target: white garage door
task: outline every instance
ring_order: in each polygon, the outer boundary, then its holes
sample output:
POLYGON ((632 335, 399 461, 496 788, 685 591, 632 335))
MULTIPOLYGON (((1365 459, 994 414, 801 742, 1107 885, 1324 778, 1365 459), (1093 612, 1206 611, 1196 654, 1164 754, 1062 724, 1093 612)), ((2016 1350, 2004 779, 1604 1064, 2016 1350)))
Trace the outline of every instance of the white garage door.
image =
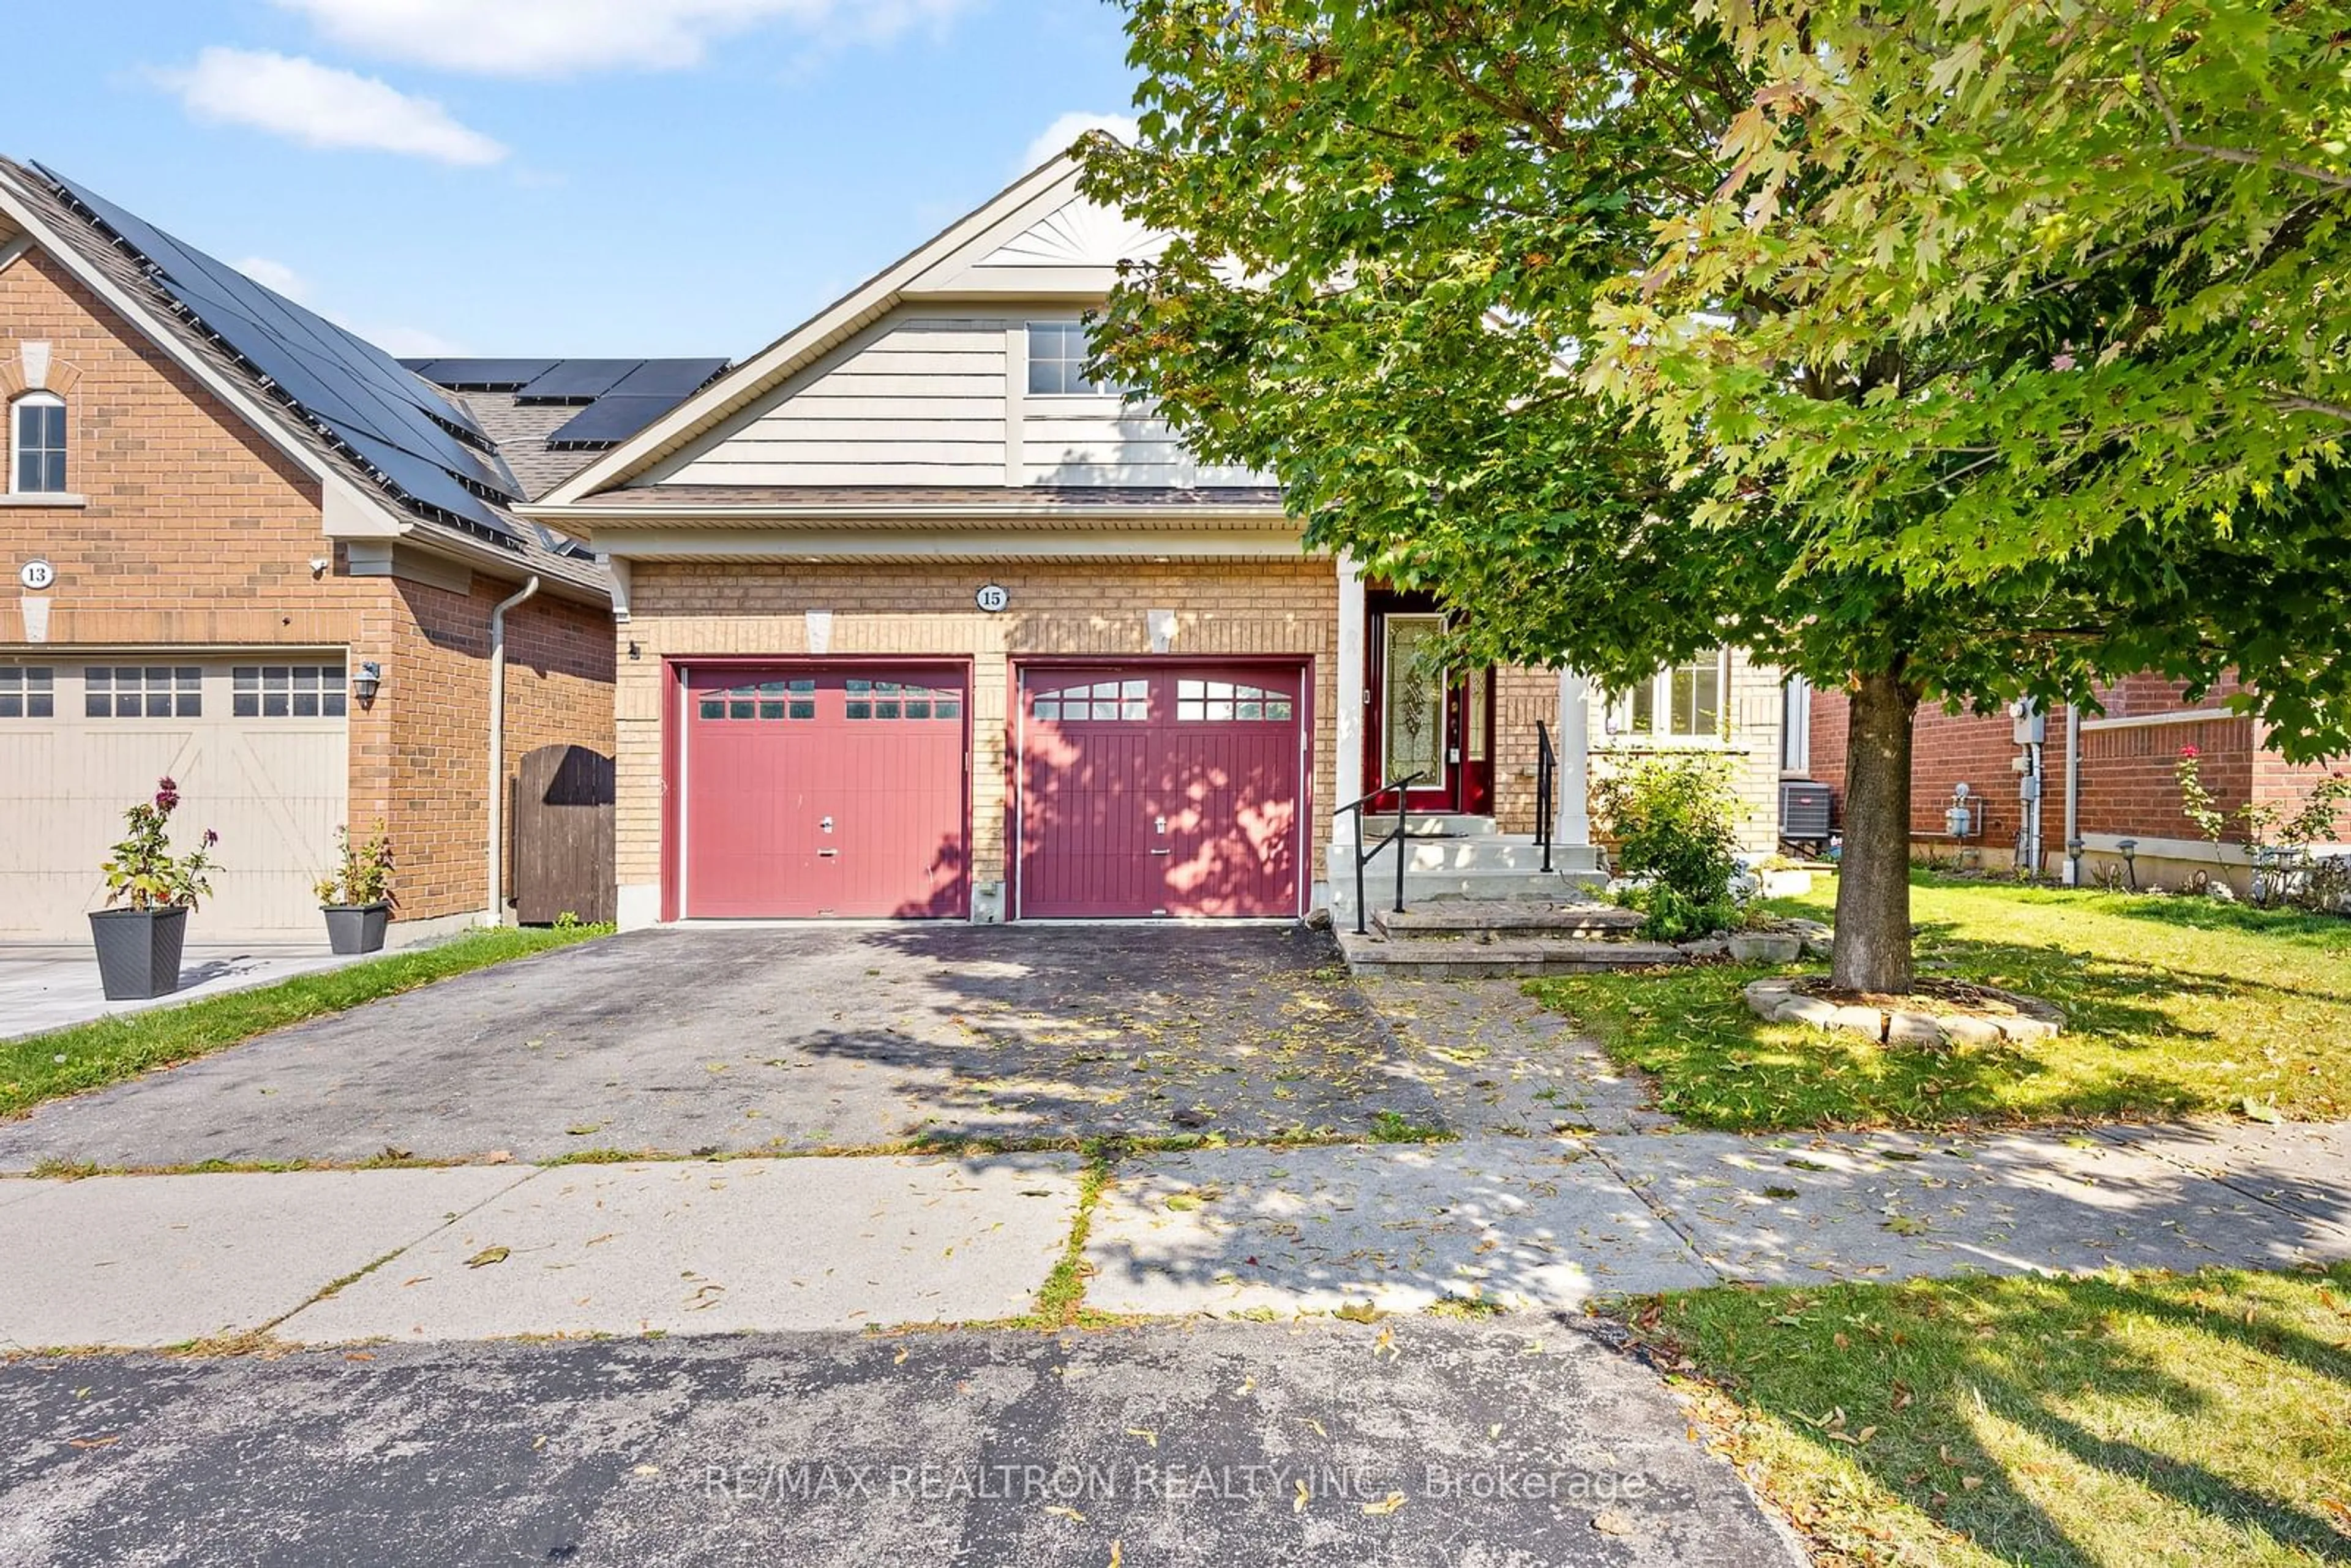
POLYGON ((344 820, 347 795, 346 681, 341 655, 271 653, 235 658, 134 654, 0 660, 0 938, 86 939, 85 912, 105 906, 99 866, 121 834, 123 809, 153 794, 160 777, 172 778, 183 800, 173 821, 173 848, 187 850, 207 827, 220 833, 213 894, 190 929, 191 939, 316 936, 320 928, 312 886, 333 852, 333 829, 344 820))

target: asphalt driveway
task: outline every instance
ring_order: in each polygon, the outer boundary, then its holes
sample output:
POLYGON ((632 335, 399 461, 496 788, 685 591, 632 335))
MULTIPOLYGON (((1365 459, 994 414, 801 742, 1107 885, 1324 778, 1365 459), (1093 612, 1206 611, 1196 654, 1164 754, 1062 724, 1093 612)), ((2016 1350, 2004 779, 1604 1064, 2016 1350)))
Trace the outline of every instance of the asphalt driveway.
POLYGON ((490 968, 282 1031, 186 1066, 0 1122, 0 1170, 51 1163, 131 1168, 222 1161, 366 1160, 390 1152, 421 1158, 538 1160, 599 1150, 682 1154, 860 1149, 924 1137, 1371 1133, 1383 1113, 1409 1124, 1438 1125, 1437 1102, 1391 1032, 1348 978, 1327 936, 1298 927, 676 927, 632 933, 490 968))

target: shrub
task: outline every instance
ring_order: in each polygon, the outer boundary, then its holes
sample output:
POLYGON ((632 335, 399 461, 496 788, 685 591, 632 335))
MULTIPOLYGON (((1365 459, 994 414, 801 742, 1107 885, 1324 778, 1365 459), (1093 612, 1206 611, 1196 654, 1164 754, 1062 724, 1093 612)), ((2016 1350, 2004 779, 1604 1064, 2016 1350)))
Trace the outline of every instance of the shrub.
POLYGON ((174 779, 161 778, 153 801, 138 803, 125 810, 126 837, 112 848, 111 857, 101 865, 110 905, 125 900, 132 909, 146 910, 183 906, 192 910, 211 893, 207 873, 214 867, 209 852, 219 836, 207 828, 195 849, 183 856, 173 856, 169 844, 169 821, 181 800, 174 779))
POLYGON ((1670 941, 1740 925, 1740 914, 1731 895, 1739 810, 1728 759, 1706 756, 1646 758, 1595 780, 1592 802, 1604 833, 1617 842, 1616 861, 1623 875, 1646 884, 1625 894, 1625 902, 1647 915, 1642 932, 1653 939, 1670 941))
POLYGON ((322 905, 336 907, 359 907, 395 902, 392 887, 393 861, 384 823, 379 820, 369 838, 355 847, 350 841, 347 827, 337 827, 338 865, 316 883, 315 894, 322 905))

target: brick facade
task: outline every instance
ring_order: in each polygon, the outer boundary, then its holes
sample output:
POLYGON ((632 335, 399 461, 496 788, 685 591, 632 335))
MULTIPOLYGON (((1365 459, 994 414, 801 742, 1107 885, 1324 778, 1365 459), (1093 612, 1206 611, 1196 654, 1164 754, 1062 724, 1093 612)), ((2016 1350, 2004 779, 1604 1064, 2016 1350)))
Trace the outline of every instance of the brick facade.
MULTIPOLYGON (((86 505, 0 505, 0 556, 14 565, 37 554, 57 568, 57 582, 47 594, 45 655, 102 649, 317 651, 383 664, 383 688, 371 708, 350 710, 348 818, 358 830, 382 817, 399 856, 402 918, 425 919, 479 911, 485 904, 488 608, 515 586, 475 575, 466 594, 391 577, 356 577, 322 532, 320 485, 38 249, 0 273, 0 364, 20 383, 21 344, 47 342, 53 358, 46 385, 67 394, 69 425, 68 486, 86 505)), ((557 739, 611 749, 611 645, 610 609, 542 594, 509 616, 507 758, 557 739)), ((0 599, 0 653, 33 648, 22 600, 0 599)))
MULTIPOLYGON (((2258 799, 2294 810, 2325 768, 2291 765, 2268 748, 2256 720, 2218 711, 2240 687, 2232 681, 2189 703, 2178 684, 2145 674, 2116 683, 2102 693, 2105 714, 2084 719, 2078 830, 2091 848, 2085 858, 2086 876, 2116 860, 2113 841, 2126 838, 2139 841, 2142 880, 2172 881, 2196 871, 2211 872, 2230 855, 2215 856, 2182 809, 2176 770, 2182 747, 2194 746, 2199 754, 2201 780, 2225 812, 2258 799)), ((1985 865, 2011 865, 2024 817, 2013 762, 2021 754, 2006 713, 1987 716, 1921 710, 1915 728, 1911 831, 1918 852, 1947 857, 1964 851, 1985 865), (1984 801, 1982 833, 1963 845, 1950 838, 1944 817, 1956 783, 1965 780, 1984 801)), ((2063 707, 2048 715, 2043 758, 2043 870, 2054 872, 2064 861, 2069 714, 2063 707)), ((1842 692, 1815 692, 1813 704, 1813 776, 1834 786, 1842 811, 1847 700, 1842 692)), ((2345 814, 2339 836, 2351 840, 2351 813, 2345 814)))
POLYGON ((830 612, 823 653, 842 657, 885 655, 970 660, 973 684, 972 876, 977 890, 1006 882, 1010 661, 1023 656, 1084 654, 1127 660, 1153 657, 1146 612, 1174 611, 1177 622, 1169 656, 1294 659, 1311 664, 1315 767, 1306 838, 1320 857, 1321 818, 1334 800, 1332 771, 1337 578, 1330 562, 1302 559, 1214 564, 834 565, 636 563, 618 672, 618 876, 622 888, 655 889, 662 883, 664 660, 716 655, 810 655, 810 612, 830 612), (1011 608, 996 615, 977 610, 972 592, 984 580, 1008 588, 1011 608))

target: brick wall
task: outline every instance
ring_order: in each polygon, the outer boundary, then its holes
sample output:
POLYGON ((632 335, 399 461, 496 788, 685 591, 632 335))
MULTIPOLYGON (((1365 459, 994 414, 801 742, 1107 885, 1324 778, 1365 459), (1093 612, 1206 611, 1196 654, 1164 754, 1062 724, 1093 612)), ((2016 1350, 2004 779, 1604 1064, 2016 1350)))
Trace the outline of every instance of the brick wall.
MULTIPOLYGON (((619 630, 621 643, 637 643, 642 657, 618 662, 619 880, 625 888, 661 883, 663 659, 695 655, 810 653, 808 612, 830 612, 830 654, 941 656, 973 661, 973 881, 977 884, 1005 881, 1008 660, 1023 655, 1096 654, 1124 659, 1152 656, 1146 611, 1172 610, 1178 619, 1172 656, 1281 657, 1312 661, 1315 768, 1313 810, 1319 820, 1336 800, 1331 769, 1335 695, 1336 574, 1330 563, 1303 559, 1228 564, 831 565, 637 563, 632 573, 632 619, 619 630), (971 594, 986 580, 1009 590, 1011 609, 995 616, 976 610, 971 594)), ((1305 827, 1319 866, 1326 824, 1317 819, 1305 827)))
POLYGON ((1535 726, 1540 722, 1556 732, 1560 709, 1560 679, 1556 670, 1503 667, 1496 669, 1492 737, 1493 809, 1499 830, 1505 833, 1531 833, 1535 828, 1538 739, 1535 726))
MULTIPOLYGON (((2188 716, 2218 708, 2242 686, 2231 680, 2190 704, 2178 684, 2149 674, 2117 682, 2102 692, 2105 715, 2085 719, 2079 823, 2081 833, 2151 840, 2201 840, 2200 831, 2182 812, 2176 768, 2181 747, 2193 745, 2201 756, 2201 779, 2223 811, 2233 811, 2252 799, 2273 801, 2291 811, 2326 769, 2290 764, 2267 748, 2256 721, 2237 716, 2188 716)), ((1915 733, 1912 831, 1922 843, 1951 849, 1943 817, 1954 783, 1964 779, 1987 802, 1985 831, 1978 843, 1996 863, 2011 852, 2022 820, 2011 760, 2020 754, 2008 716, 1951 715, 1938 709, 1921 710, 1915 733)), ((2064 853, 2068 714, 2062 708, 2050 714, 2046 732, 2043 828, 2044 867, 2053 867, 2064 853)), ((1834 786, 1842 810, 1847 699, 1842 692, 1818 692, 1812 706, 1814 776, 1834 786)), ((2351 813, 2346 813, 2343 831, 2351 838, 2351 813)))
MULTIPOLYGON (((466 595, 387 577, 354 578, 322 532, 319 485, 40 251, 0 272, 0 389, 19 390, 23 342, 51 345, 49 387, 66 396, 69 423, 68 490, 87 497, 83 507, 0 506, 0 556, 13 565, 37 554, 58 569, 48 594, 46 652, 99 647, 317 650, 384 664, 384 691, 371 710, 350 706, 348 818, 361 830, 380 816, 392 829, 403 919, 428 918, 481 909, 485 890, 487 610, 511 588, 477 578, 466 595)), ((509 756, 557 738, 611 747, 610 612, 541 597, 510 617, 509 756)), ((0 651, 23 652, 29 640, 14 589, 0 598, 0 651)))

